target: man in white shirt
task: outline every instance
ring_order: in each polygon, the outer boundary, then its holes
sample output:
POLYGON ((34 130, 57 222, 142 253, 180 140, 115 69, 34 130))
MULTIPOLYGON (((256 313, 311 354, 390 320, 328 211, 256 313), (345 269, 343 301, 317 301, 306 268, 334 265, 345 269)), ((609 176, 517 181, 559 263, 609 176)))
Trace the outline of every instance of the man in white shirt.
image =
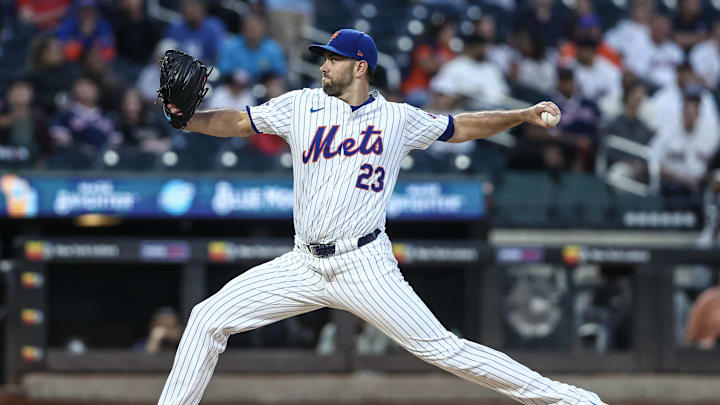
POLYGON ((717 89, 720 79, 720 20, 716 20, 713 25, 712 37, 711 38, 696 45, 690 52, 690 62, 692 66, 708 87, 712 89, 717 89))
MULTIPOLYGON (((650 100, 643 105, 640 112, 641 118, 645 123, 653 129, 658 129, 670 124, 674 119, 682 114, 683 102, 683 89, 690 85, 697 84, 697 79, 691 65, 686 61, 677 67, 676 72, 676 79, 674 83, 667 85, 655 93, 650 100)), ((707 91, 702 91, 700 104, 698 121, 703 126, 708 126, 717 127, 720 121, 717 106, 713 96, 707 91)))
POLYGON ((622 54, 624 67, 639 76, 647 80, 653 85, 661 87, 671 83, 675 80, 675 67, 682 62, 684 55, 682 49, 670 39, 671 23, 667 16, 658 14, 651 17, 651 7, 642 0, 639 4, 635 5, 633 11, 633 20, 624 20, 606 34, 604 39, 622 54))
POLYGON ((495 19, 492 14, 483 14, 477 21, 475 31, 487 39, 488 44, 486 52, 488 60, 500 68, 504 75, 510 75, 512 64, 517 57, 517 51, 507 44, 506 41, 498 41, 497 34, 497 27, 495 19))
POLYGON ((648 79, 653 85, 662 86, 675 82, 675 67, 682 63, 685 57, 682 48, 670 39, 670 35, 672 31, 672 27, 671 22, 667 16, 657 14, 653 19, 651 27, 651 42, 646 54, 639 52, 634 53, 637 57, 641 70, 644 66, 645 70, 633 71, 637 74, 648 79))
POLYGON ((651 143, 651 158, 661 166, 662 186, 663 194, 674 196, 689 196, 700 192, 702 182, 707 172, 708 163, 718 149, 718 127, 704 125, 699 121, 701 96, 701 89, 692 85, 685 92, 682 113, 667 125, 661 127, 651 143))
POLYGON ((207 104, 207 108, 219 108, 226 107, 230 108, 241 109, 248 105, 255 105, 256 101, 249 86, 250 84, 250 77, 248 73, 242 70, 238 70, 229 77, 227 77, 228 83, 216 87, 210 97, 207 104))
POLYGON ((622 76, 618 69, 611 63, 604 58, 596 57, 596 49, 599 43, 593 38, 587 37, 578 41, 577 62, 575 69, 575 77, 580 89, 582 96, 598 104, 602 112, 613 108, 605 106, 615 105, 620 102, 622 93, 622 76))
POLYGON ((500 69, 488 60, 486 55, 488 44, 486 37, 475 35, 465 39, 465 52, 443 66, 430 83, 431 90, 435 93, 450 95, 456 98, 479 96, 488 105, 501 105, 504 97, 509 94, 509 87, 500 69))
POLYGON ((634 53, 650 43, 650 23, 653 13, 653 5, 651 0, 634 0, 630 12, 631 19, 624 19, 605 33, 604 37, 604 41, 613 48, 619 52, 625 60, 634 53))

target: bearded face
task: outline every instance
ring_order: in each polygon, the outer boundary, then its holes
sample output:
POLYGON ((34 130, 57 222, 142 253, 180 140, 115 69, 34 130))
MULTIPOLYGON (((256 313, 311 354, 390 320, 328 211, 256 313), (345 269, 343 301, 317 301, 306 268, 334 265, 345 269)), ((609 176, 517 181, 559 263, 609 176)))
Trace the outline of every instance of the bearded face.
POLYGON ((325 69, 322 69, 322 85, 324 92, 328 95, 337 97, 344 93, 344 92, 350 85, 352 83, 353 77, 352 73, 353 63, 342 63, 338 60, 333 63, 325 63, 324 66, 329 66, 325 69))

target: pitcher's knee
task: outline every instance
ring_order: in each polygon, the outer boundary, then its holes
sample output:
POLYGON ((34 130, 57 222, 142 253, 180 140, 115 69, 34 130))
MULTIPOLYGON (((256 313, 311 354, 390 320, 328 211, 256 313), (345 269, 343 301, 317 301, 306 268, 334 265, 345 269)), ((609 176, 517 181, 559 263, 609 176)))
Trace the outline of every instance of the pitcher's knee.
POLYGON ((206 333, 210 334, 214 339, 223 342, 226 338, 223 330, 223 326, 216 316, 217 311, 221 309, 214 305, 215 301, 214 301, 212 296, 194 306, 189 319, 187 329, 199 329, 206 333))
POLYGON ((408 338, 406 343, 404 343, 405 349, 417 357, 429 363, 446 363, 458 353, 462 351, 464 346, 463 340, 453 333, 447 331, 438 337, 424 338, 408 338))

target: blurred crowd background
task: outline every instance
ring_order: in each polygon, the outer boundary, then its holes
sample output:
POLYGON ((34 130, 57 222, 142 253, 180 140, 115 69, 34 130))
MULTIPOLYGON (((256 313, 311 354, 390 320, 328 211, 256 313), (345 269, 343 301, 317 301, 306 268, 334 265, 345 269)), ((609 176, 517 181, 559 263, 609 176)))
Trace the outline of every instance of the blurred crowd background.
MULTIPOLYGON (((382 52, 372 86, 381 90, 388 100, 407 103, 438 113, 526 107, 543 100, 555 101, 564 113, 557 128, 549 129, 523 125, 488 140, 458 144, 438 142, 427 151, 414 153, 402 163, 408 173, 486 176, 496 189, 492 219, 495 226, 558 227, 592 229, 633 227, 618 201, 645 209, 689 210, 697 216, 652 217, 680 228, 696 228, 705 217, 702 239, 706 244, 716 240, 720 195, 719 114, 720 50, 720 0, 331 0, 0 0, 0 171, 156 172, 291 173, 289 148, 280 137, 265 135, 226 140, 175 130, 167 124, 155 99, 159 81, 157 61, 167 49, 180 48, 214 67, 204 107, 246 108, 296 88, 319 86, 319 59, 307 51, 307 43, 325 43, 333 32, 346 26, 370 33, 382 52)), ((582 315, 609 326, 602 348, 628 348, 633 295, 627 268, 594 270, 597 292, 578 298, 582 315)), ((675 299, 679 316, 673 329, 679 342, 702 342, 696 321, 687 329, 691 302, 706 289, 713 296, 704 300, 716 309, 717 275, 711 270, 691 268, 675 299)), ((556 292, 567 282, 553 271, 540 280, 540 287, 507 287, 509 305, 532 314, 529 297, 536 290, 538 300, 560 299, 556 292)), ((173 324, 171 337, 177 340, 177 315, 162 309, 152 323, 173 324)), ((151 334, 137 346, 152 352, 162 346, 159 334, 151 334)), ((369 330, 368 339, 386 345, 369 330)), ((711 330, 713 346, 720 328, 711 330)), ((550 323, 560 318, 546 311, 550 323)), ((259 335, 247 333, 245 344, 259 335)), ((306 338, 298 332, 282 335, 306 338)))
POLYGON ((305 50, 308 42, 325 42, 329 34, 342 27, 351 27, 371 33, 383 54, 374 84, 389 98, 440 113, 521 107, 543 100, 553 100, 563 111, 563 119, 555 130, 521 126, 491 141, 456 145, 439 144, 404 165, 420 172, 486 173, 497 180, 507 170, 544 170, 554 173, 585 173, 605 176, 622 188, 671 196, 698 196, 712 180, 711 172, 719 167, 717 98, 720 75, 720 2, 705 0, 400 0, 387 1, 325 0, 174 1, 152 0, 3 0, 0 33, 0 90, 4 95, 0 109, 0 169, 93 170, 290 171, 287 146, 277 137, 265 136, 222 142, 169 128, 155 105, 158 76, 156 62, 166 49, 179 47, 215 67, 205 107, 255 105, 292 89, 318 85, 317 59, 305 50))

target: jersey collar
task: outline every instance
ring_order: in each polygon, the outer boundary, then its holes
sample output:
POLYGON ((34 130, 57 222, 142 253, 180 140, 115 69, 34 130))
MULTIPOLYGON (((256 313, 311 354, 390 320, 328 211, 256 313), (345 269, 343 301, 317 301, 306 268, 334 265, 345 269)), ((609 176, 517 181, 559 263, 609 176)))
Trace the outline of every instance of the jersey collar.
POLYGON ((368 112, 375 109, 379 107, 384 100, 384 99, 378 90, 372 90, 369 94, 368 100, 367 100, 362 104, 353 109, 352 106, 347 105, 353 113, 359 111, 364 112, 368 112))

